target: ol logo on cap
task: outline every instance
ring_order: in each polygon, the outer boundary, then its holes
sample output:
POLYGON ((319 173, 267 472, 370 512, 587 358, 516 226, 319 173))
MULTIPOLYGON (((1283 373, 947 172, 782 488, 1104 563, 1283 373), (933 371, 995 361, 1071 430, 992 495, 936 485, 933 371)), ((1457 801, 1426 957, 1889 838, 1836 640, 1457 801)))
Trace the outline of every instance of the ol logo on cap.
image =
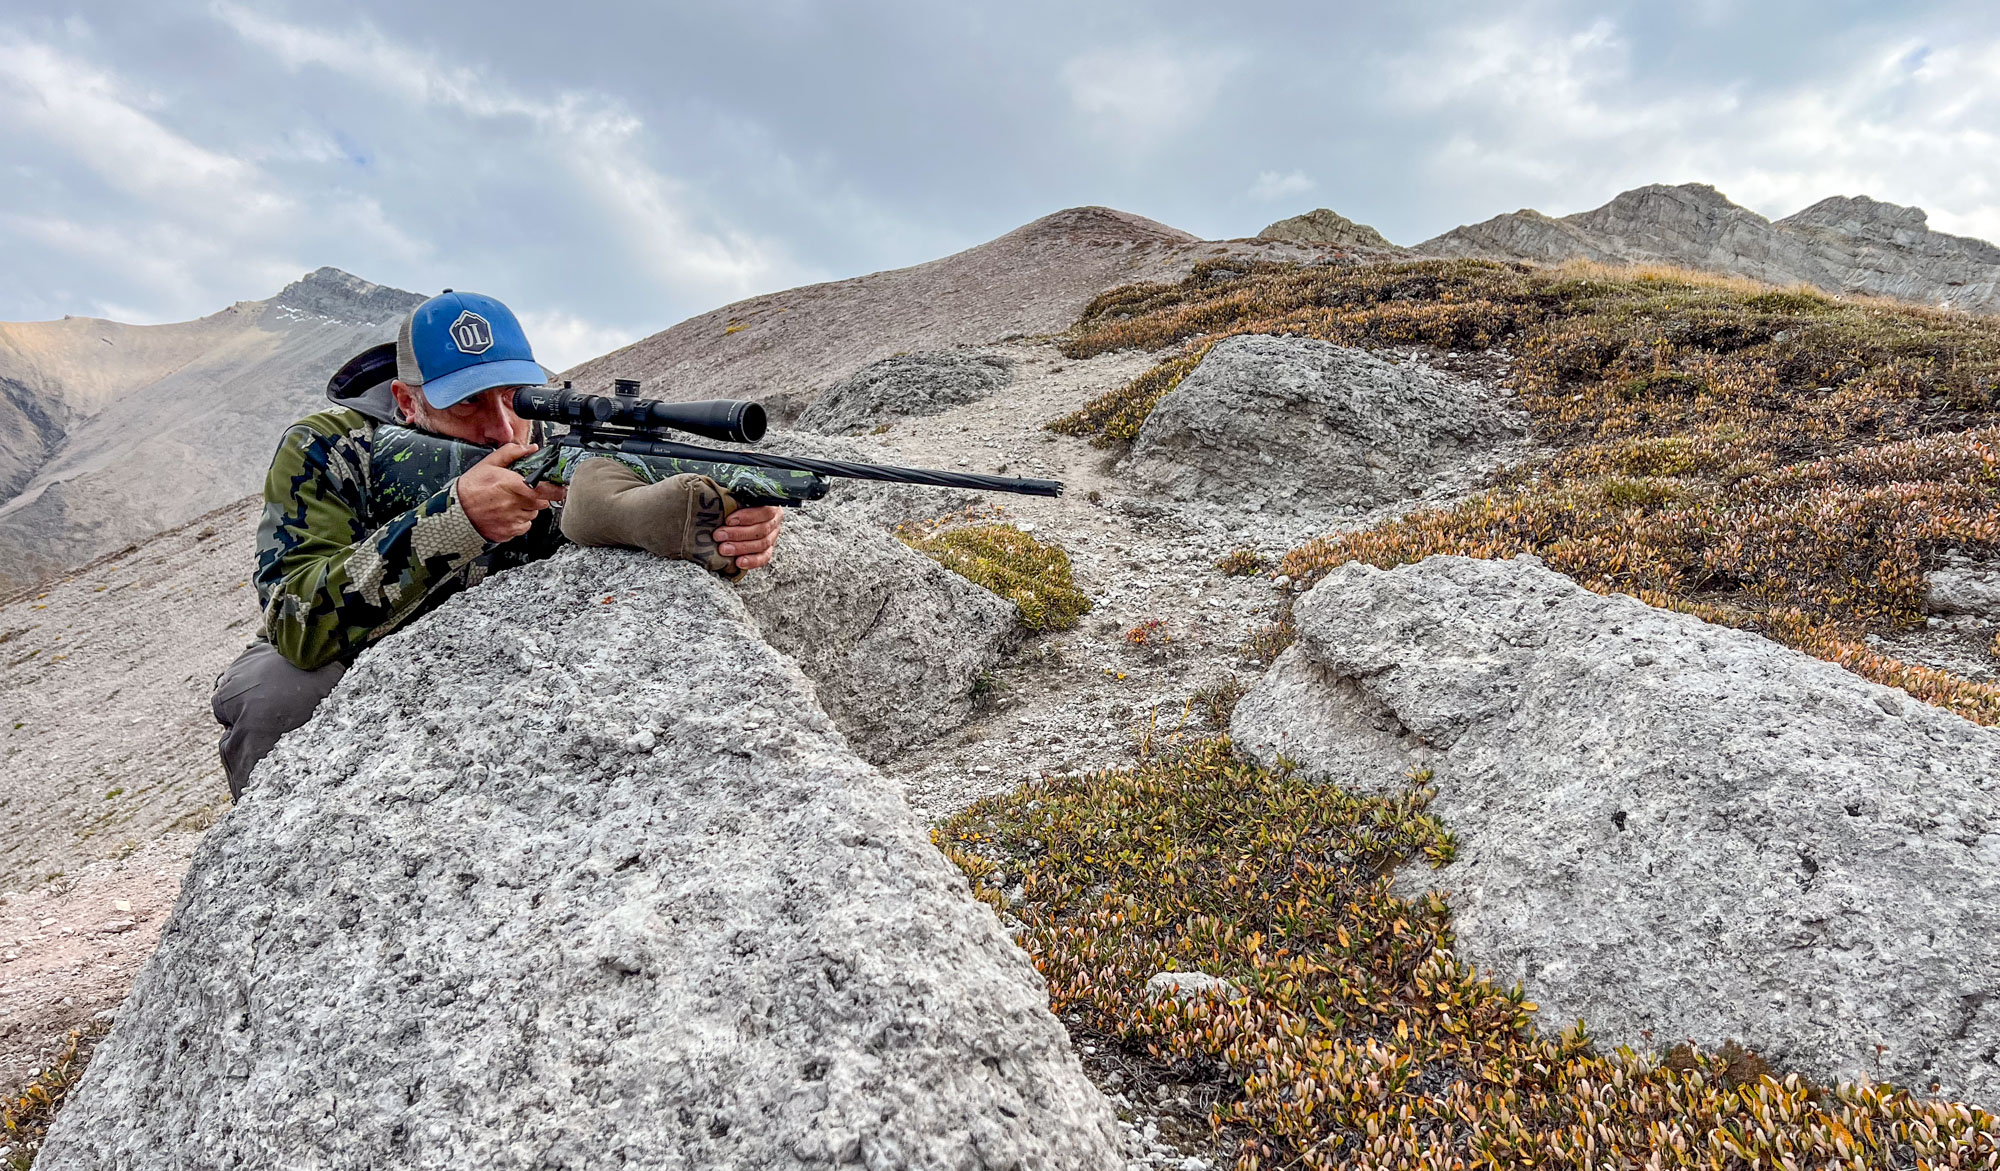
POLYGON ((449 327, 449 332, 457 349, 463 353, 473 355, 482 354, 492 347, 494 340, 493 331, 487 319, 469 310, 464 310, 449 327))

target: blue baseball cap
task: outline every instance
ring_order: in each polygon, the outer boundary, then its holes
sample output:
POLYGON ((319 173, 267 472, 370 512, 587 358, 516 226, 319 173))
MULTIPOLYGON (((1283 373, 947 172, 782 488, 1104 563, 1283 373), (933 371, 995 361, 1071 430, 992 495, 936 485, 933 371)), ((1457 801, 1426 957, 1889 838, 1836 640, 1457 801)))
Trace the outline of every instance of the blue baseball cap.
POLYGON ((534 359, 526 336, 514 314, 501 302, 485 295, 447 291, 416 306, 401 328, 396 346, 397 378, 420 391, 431 407, 446 408, 493 387, 542 384, 547 374, 534 359))

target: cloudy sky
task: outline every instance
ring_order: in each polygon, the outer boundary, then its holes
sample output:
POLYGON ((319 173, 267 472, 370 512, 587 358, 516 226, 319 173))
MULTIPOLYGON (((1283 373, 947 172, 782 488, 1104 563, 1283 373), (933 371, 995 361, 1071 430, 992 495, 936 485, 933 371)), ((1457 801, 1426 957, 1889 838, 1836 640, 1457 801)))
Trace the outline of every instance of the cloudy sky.
POLYGON ((759 4, 487 0, 483 3, 13 0, 0 7, 0 321, 87 314, 145 323, 183 319, 272 292, 324 263, 414 291, 467 287, 499 296, 521 311, 543 361, 560 368, 739 296, 922 261, 980 242, 1063 206, 1109 204, 1209 237, 1251 235, 1272 219, 1327 205, 1405 244, 1521 206, 1568 214, 1642 183, 1704 181, 1773 218, 1831 194, 1863 194, 1928 208, 1933 227, 2000 240, 2000 7, 1989 0, 1581 2, 1262 3, 968 3, 772 0, 759 4))

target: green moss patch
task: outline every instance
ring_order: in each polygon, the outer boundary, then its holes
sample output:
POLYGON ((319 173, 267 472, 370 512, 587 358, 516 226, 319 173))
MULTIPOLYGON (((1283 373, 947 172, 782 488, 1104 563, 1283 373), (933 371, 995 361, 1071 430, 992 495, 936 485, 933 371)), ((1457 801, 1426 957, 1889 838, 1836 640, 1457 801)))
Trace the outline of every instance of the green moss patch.
POLYGON ((1061 548, 1040 541, 1010 524, 985 524, 926 532, 900 527, 897 535, 907 544, 977 584, 1015 603, 1023 626, 1036 632, 1070 629, 1092 608, 1089 598, 1073 583, 1071 561, 1061 548))

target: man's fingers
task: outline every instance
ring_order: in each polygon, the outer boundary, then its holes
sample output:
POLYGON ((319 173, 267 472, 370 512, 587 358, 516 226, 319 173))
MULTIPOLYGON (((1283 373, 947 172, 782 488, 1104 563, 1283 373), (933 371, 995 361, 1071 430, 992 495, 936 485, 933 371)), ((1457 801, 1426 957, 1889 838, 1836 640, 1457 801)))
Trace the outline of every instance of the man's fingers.
POLYGON ((736 541, 718 542, 718 551, 725 556, 741 558, 745 556, 764 557, 772 551, 776 544, 775 534, 752 541, 736 541))
POLYGON ((538 445, 509 442, 501 446, 482 459, 477 466, 507 467, 521 458, 538 450, 538 445))
POLYGON ((781 507, 767 505, 739 509, 730 516, 729 524, 753 524, 781 521, 784 511, 781 507))
POLYGON ((740 510, 731 516, 722 528, 716 531, 715 536, 718 541, 755 542, 774 535, 781 524, 777 517, 759 522, 745 523, 743 519, 744 510, 740 510))
POLYGON ((508 469, 504 469, 494 477, 495 487, 504 493, 515 507, 537 512, 549 506, 550 501, 534 486, 529 485, 524 478, 508 469))
POLYGON ((558 503, 565 501, 567 489, 563 486, 546 482, 532 486, 534 491, 545 501, 552 503, 558 503))
POLYGON ((723 551, 724 555, 734 557, 738 569, 747 570, 761 567, 769 563, 773 555, 770 551, 748 554, 736 554, 729 552, 728 548, 724 546, 723 551))

